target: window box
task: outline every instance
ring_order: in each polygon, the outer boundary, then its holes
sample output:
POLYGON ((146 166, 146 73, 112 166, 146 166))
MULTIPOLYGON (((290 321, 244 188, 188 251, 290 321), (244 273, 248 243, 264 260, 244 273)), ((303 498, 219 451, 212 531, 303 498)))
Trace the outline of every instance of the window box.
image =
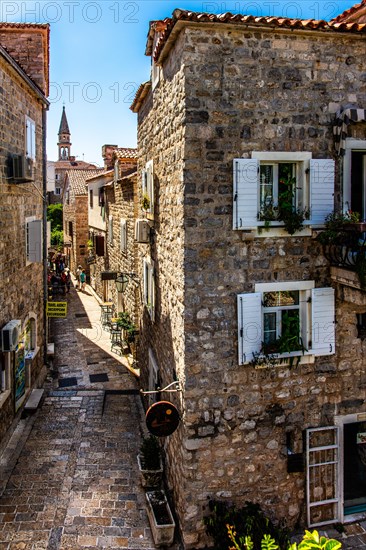
POLYGON ((169 546, 173 543, 174 539, 175 524, 171 510, 164 491, 160 490, 156 491, 150 491, 146 492, 147 508, 147 512, 151 528, 154 541, 157 546, 169 546))

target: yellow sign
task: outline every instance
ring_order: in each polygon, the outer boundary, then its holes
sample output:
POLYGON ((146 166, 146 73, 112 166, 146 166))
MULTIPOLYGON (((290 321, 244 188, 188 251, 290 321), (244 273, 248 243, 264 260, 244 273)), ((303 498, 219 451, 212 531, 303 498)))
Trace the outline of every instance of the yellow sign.
POLYGON ((67 313, 67 302, 49 302, 48 300, 46 310, 47 317, 66 317, 67 313))

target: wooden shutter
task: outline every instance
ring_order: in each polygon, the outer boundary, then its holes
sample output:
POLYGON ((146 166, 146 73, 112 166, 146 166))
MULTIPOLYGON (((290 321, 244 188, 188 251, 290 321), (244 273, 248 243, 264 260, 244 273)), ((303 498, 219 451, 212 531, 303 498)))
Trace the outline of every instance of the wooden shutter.
POLYGON ((108 223, 108 242, 111 244, 113 244, 113 216, 109 216, 108 223))
POLYGON ((310 223, 313 225, 321 225, 325 223, 325 217, 334 210, 334 191, 335 163, 333 159, 310 159, 310 223))
POLYGON ((104 236, 99 236, 98 234, 95 238, 95 245, 96 255, 99 256, 104 256, 105 247, 104 242, 104 236))
POLYGON ((30 262, 42 262, 42 220, 34 220, 27 223, 27 260, 30 262))
POLYGON ((254 359, 253 353, 259 353, 261 348, 262 338, 262 306, 261 302, 262 298, 262 293, 252 293, 248 294, 241 294, 237 296, 238 326, 238 344, 239 364, 247 363, 254 359))
POLYGON ((258 223, 258 211, 259 175, 259 161, 256 159, 234 159, 233 164, 233 179, 234 183, 233 210, 233 229, 251 229, 257 227, 258 223))
POLYGON ((331 355, 335 353, 335 310, 334 289, 330 287, 318 288, 312 289, 312 350, 315 355, 331 355))
POLYGON ((126 252, 127 248, 127 224, 126 220, 120 220, 120 248, 121 252, 126 252))

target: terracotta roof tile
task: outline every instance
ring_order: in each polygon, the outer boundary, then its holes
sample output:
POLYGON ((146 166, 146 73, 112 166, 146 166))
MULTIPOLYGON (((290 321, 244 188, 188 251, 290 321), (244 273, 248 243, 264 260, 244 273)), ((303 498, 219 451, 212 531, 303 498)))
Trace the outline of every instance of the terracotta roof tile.
POLYGON ((69 184, 69 188, 74 194, 78 196, 83 195, 87 195, 88 191, 86 185, 86 180, 94 175, 98 175, 103 173, 105 169, 101 169, 87 170, 69 170, 67 173, 69 184))
POLYGON ((366 0, 362 0, 362 2, 354 5, 350 9, 346 10, 341 14, 331 21, 338 22, 345 22, 349 23, 354 22, 361 24, 366 23, 366 0))
POLYGON ((147 81, 139 86, 136 93, 133 101, 130 107, 130 108, 134 113, 138 112, 141 105, 141 104, 146 96, 151 87, 151 81, 147 81))
POLYGON ((138 152, 136 148, 117 148, 114 152, 114 154, 115 158, 122 159, 137 159, 138 152))
POLYGON ((233 14, 229 12, 221 14, 215 14, 203 12, 198 12, 176 9, 173 13, 171 18, 167 18, 163 20, 151 22, 148 37, 145 55, 152 55, 155 62, 159 62, 159 58, 170 35, 174 27, 179 21, 186 22, 193 22, 206 24, 211 23, 219 23, 258 26, 266 26, 270 28, 313 30, 320 30, 344 32, 366 32, 366 24, 357 22, 349 22, 341 20, 333 20, 329 22, 322 20, 307 19, 306 20, 280 17, 258 16, 238 14, 233 14), (159 34, 153 51, 155 29, 159 34))

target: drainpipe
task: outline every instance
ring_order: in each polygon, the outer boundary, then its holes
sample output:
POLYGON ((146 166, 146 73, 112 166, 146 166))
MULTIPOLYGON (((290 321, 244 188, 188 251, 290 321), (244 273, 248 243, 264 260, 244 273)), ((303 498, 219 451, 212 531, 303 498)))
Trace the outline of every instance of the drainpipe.
POLYGON ((47 261, 48 257, 47 236, 47 166, 46 143, 46 129, 48 105, 43 105, 42 116, 42 136, 43 141, 42 145, 43 153, 42 163, 43 173, 43 302, 44 324, 44 337, 43 360, 43 364, 47 365, 47 354, 48 332, 48 320, 46 314, 46 310, 48 294, 47 273, 47 261))

